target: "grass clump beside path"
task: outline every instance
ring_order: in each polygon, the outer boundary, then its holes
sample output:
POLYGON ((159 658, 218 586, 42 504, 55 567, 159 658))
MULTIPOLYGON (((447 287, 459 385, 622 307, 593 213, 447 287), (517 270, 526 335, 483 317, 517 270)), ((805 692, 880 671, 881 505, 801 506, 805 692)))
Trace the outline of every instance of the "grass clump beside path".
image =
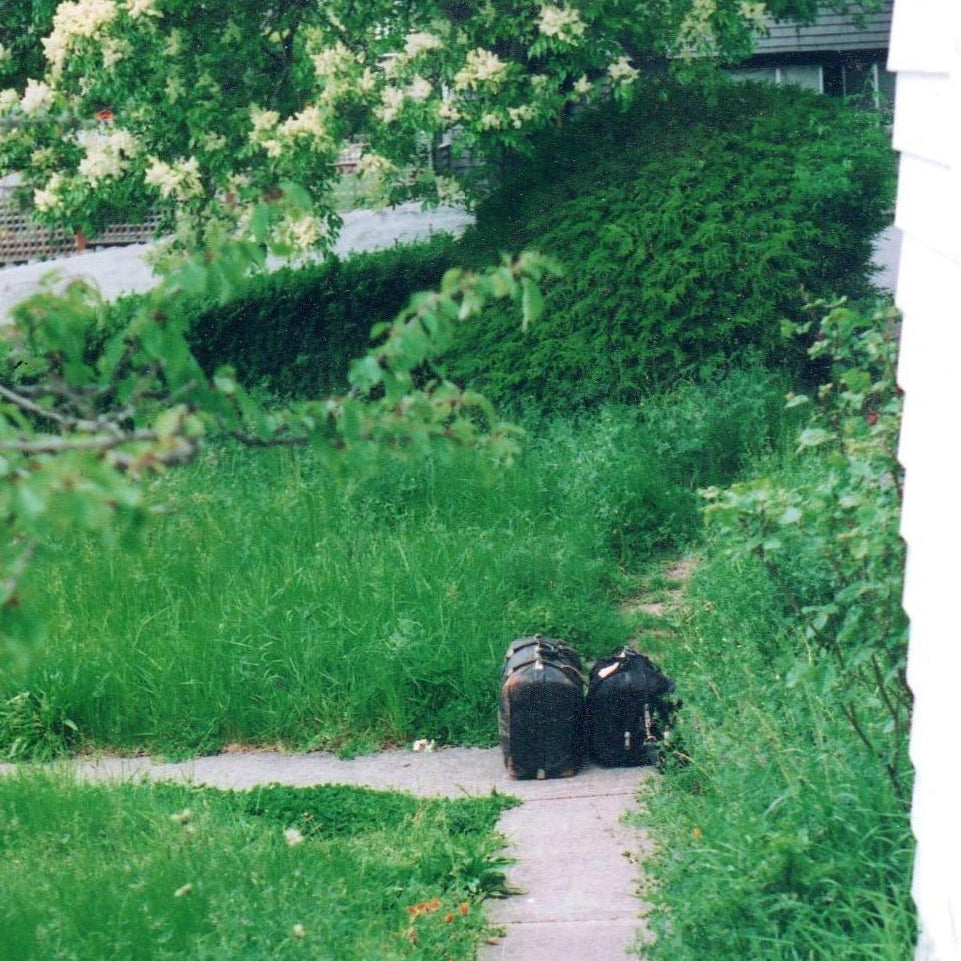
POLYGON ((173 785, 87 785, 39 772, 0 778, 0 860, 3 864, 3 897, 0 901, 0 961, 212 961, 216 959, 343 961, 365 957, 392 961, 470 961, 486 926, 477 904, 486 896, 498 893, 503 882, 493 825, 511 801, 500 796, 457 800, 421 800, 405 795, 334 786, 303 789, 272 787, 238 794, 173 785))
MULTIPOLYGON (((864 961, 905 961, 912 956, 915 933, 910 888, 913 847, 906 805, 880 764, 867 754, 835 696, 818 681, 798 676, 804 660, 797 656, 798 626, 760 563, 734 564, 709 550, 708 558, 695 574, 682 609, 675 613, 676 631, 665 637, 652 632, 645 642, 675 678, 684 700, 680 746, 690 762, 674 765, 646 801, 645 827, 656 835, 662 853, 647 865, 657 884, 652 894, 657 941, 647 950, 651 961, 864 961)), ((865 723, 875 720, 867 697, 861 703, 865 723)))

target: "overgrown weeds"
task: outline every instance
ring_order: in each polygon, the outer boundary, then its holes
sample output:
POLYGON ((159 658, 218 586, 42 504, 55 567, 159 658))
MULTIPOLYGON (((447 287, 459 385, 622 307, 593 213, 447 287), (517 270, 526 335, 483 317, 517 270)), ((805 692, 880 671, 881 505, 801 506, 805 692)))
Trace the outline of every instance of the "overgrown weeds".
POLYGON ((531 420, 525 456, 507 471, 470 452, 431 460, 397 459, 336 467, 307 452, 214 449, 203 462, 154 482, 149 499, 162 514, 140 535, 139 550, 90 538, 60 545, 40 558, 24 587, 24 604, 43 604, 50 632, 22 669, 11 663, 0 675, 0 747, 8 757, 42 757, 92 746, 174 752, 209 751, 234 741, 355 749, 422 736, 463 743, 493 742, 497 665, 508 640, 537 630, 569 638, 591 656, 623 643, 629 630, 616 605, 625 583, 621 570, 693 536, 697 523, 695 485, 730 480, 742 460, 768 447, 778 429, 770 414, 782 385, 773 377, 749 390, 745 374, 707 387, 681 389, 674 399, 653 398, 639 410, 613 408, 578 420, 531 420))
POLYGON ((838 304, 823 311, 812 353, 827 361, 828 378, 815 399, 791 397, 792 408, 810 411, 796 450, 761 460, 749 477, 724 490, 708 490, 711 528, 676 634, 657 649, 684 695, 680 746, 667 776, 647 802, 663 851, 655 861, 658 940, 650 956, 678 961, 692 959, 908 959, 914 948, 914 915, 909 892, 913 843, 908 818, 911 771, 905 745, 911 703, 904 679, 906 624, 900 605, 903 551, 898 535, 900 472, 895 455, 900 404, 893 377, 895 351, 887 309, 864 314, 838 304))

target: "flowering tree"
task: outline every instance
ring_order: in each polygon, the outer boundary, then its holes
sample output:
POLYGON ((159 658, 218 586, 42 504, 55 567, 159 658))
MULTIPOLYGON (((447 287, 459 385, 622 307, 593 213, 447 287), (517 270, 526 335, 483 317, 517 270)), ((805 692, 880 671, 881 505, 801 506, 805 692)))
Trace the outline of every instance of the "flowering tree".
MULTIPOLYGON (((382 332, 381 342, 351 366, 349 393, 280 411, 263 411, 226 368, 208 375, 191 355, 177 301, 184 293, 226 299, 269 247, 289 251, 329 245, 339 224, 332 200, 339 153, 347 142, 362 146, 360 169, 387 200, 408 196, 454 201, 465 187, 437 164, 437 144, 450 134, 477 155, 524 150, 533 132, 560 120, 567 106, 601 96, 628 97, 648 61, 746 53, 766 10, 758 0, 326 0, 236 0, 231 4, 185 0, 0 0, 0 174, 18 171, 39 220, 90 232, 120 215, 128 219, 158 207, 183 242, 184 258, 121 329, 105 331, 95 293, 75 284, 62 295, 43 293, 20 305, 0 341, 0 641, 27 637, 38 622, 19 605, 18 586, 36 551, 65 527, 103 529, 142 510, 137 479, 145 473, 190 460, 207 437, 227 435, 248 444, 315 444, 325 449, 484 443, 497 455, 510 457, 514 442, 483 399, 440 380, 416 386, 413 376, 449 343, 453 325, 493 298, 517 298, 526 323, 536 318, 541 300, 535 283, 548 265, 529 254, 478 275, 449 272, 438 291, 422 295, 382 332)), ((770 0, 774 15, 813 16, 814 0, 770 0)))
MULTIPOLYGON (((532 132, 557 121, 567 105, 610 93, 626 99, 646 62, 697 54, 744 55, 763 20, 766 6, 756 0, 556 0, 419 0, 241 1, 228 5, 190 0, 67 0, 61 3, 0 0, 0 72, 15 83, 0 92, 0 168, 23 173, 39 220, 91 231, 121 214, 128 219, 158 206, 193 244, 210 228, 249 237, 256 202, 275 195, 281 183, 298 182, 313 202, 276 223, 276 237, 294 248, 325 247, 339 225, 330 200, 339 152, 345 143, 362 144, 360 170, 388 201, 410 196, 449 201, 461 198, 463 186, 438 165, 436 145, 456 131, 458 144, 480 156, 524 148, 532 132)), ((771 12, 778 15, 812 16, 813 0, 771 0, 771 12)))

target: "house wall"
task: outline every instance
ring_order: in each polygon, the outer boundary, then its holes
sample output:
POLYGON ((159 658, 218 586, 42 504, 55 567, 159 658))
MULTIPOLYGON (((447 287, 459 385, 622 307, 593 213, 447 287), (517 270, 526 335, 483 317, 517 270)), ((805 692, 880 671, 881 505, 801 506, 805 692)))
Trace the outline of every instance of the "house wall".
POLYGON ((906 472, 902 529, 908 548, 904 604, 911 621, 907 678, 916 698, 910 751, 915 769, 912 827, 917 843, 913 889, 921 926, 917 961, 961 961, 961 766, 958 762, 961 727, 961 606, 956 598, 961 584, 961 493, 958 489, 961 405, 957 385, 961 363, 961 21, 959 0, 896 0, 888 69, 897 73, 893 143, 901 155, 896 221, 904 235, 896 300, 904 314, 899 381, 906 394, 900 453, 906 472))
POLYGON ((729 71, 735 79, 750 79, 795 84, 834 96, 863 97, 865 106, 886 107, 893 96, 893 77, 885 70, 894 0, 883 0, 878 10, 859 17, 854 11, 842 14, 825 7, 814 24, 804 25, 767 19, 767 32, 757 36, 754 55, 742 65, 729 71))
POLYGON ((769 31, 767 35, 758 37, 756 48, 757 54, 791 53, 815 51, 870 50, 887 47, 891 29, 893 0, 884 0, 879 10, 859 17, 856 12, 840 13, 825 7, 812 25, 798 25, 789 21, 781 22, 769 21, 769 31))

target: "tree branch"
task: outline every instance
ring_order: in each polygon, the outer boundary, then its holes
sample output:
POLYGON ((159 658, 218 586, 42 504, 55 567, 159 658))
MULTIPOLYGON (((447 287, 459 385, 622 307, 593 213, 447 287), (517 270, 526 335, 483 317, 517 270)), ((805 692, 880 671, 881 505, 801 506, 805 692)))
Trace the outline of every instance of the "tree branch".
POLYGON ((160 439, 155 430, 137 430, 108 436, 76 438, 64 437, 49 437, 38 440, 14 440, 0 441, 0 451, 7 451, 25 454, 59 454, 74 451, 108 451, 129 443, 142 442, 154 442, 160 439))

